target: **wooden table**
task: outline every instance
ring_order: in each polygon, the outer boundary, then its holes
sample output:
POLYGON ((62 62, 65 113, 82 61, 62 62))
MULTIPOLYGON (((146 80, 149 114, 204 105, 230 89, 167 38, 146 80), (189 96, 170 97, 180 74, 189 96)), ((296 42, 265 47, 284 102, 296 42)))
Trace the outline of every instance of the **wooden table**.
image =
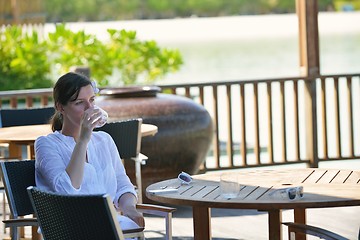
MULTIPOLYGON (((28 156, 34 156, 34 148, 33 146, 36 139, 40 136, 48 135, 52 132, 51 125, 47 124, 42 125, 32 125, 22 126, 8 127, 0 128, 0 143, 9 143, 9 158, 21 159, 22 155, 21 146, 24 145, 28 146, 28 156)), ((151 136, 156 134, 158 130, 157 126, 150 124, 142 124, 141 129, 143 137, 147 136, 151 136)))
POLYGON ((306 223, 306 208, 321 208, 347 206, 360 206, 360 171, 329 169, 321 169, 307 168, 305 169, 267 170, 235 171, 239 176, 241 187, 238 197, 231 199, 224 199, 220 194, 219 184, 220 172, 202 174, 194 176, 193 182, 189 185, 181 185, 179 179, 173 179, 167 180, 153 184, 147 187, 146 192, 147 197, 152 200, 167 204, 182 205, 192 206, 193 210, 193 217, 194 239, 211 239, 211 219, 210 208, 255 209, 268 212, 269 239, 273 240, 282 239, 281 232, 281 209, 294 209, 294 221, 300 223, 306 223), (292 201, 284 199, 276 194, 278 188, 286 188, 293 186, 303 186, 304 190, 304 198, 292 201), (149 190, 168 188, 177 187, 178 191, 174 193, 149 193, 149 190))

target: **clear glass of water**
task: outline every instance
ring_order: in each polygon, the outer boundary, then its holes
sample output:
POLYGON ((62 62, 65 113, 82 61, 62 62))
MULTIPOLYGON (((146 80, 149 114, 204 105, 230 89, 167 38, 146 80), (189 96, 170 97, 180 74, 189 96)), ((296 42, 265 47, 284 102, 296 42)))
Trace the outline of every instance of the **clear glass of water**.
POLYGON ((226 199, 235 198, 238 196, 240 189, 240 185, 238 181, 238 174, 234 173, 222 173, 220 177, 220 188, 221 196, 226 199))
POLYGON ((99 109, 101 113, 101 116, 99 118, 95 119, 94 123, 96 121, 98 121, 97 126, 96 124, 95 128, 99 128, 103 126, 107 123, 108 119, 108 113, 106 111, 99 107, 95 105, 94 108, 95 109, 99 109))

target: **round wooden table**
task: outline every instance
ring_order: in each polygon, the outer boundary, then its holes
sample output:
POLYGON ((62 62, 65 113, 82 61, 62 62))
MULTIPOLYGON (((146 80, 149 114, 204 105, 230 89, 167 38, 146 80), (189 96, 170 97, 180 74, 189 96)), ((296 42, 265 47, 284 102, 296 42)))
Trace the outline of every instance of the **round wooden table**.
MULTIPOLYGON (((360 171, 333 169, 321 169, 307 168, 305 169, 298 169, 231 171, 238 174, 239 180, 241 187, 237 198, 226 199, 221 196, 219 185, 220 173, 216 172, 193 176, 194 180, 188 185, 182 185, 178 179, 173 179, 167 180, 153 184, 147 187, 146 191, 146 195, 149 199, 166 204, 192 206, 193 210, 193 218, 194 238, 203 240, 206 239, 211 239, 211 219, 210 208, 255 209, 268 212, 268 239, 275 240, 282 239, 281 232, 281 209, 294 209, 294 221, 298 223, 306 223, 305 209, 310 208, 320 208, 350 206, 360 206, 360 171), (289 200, 277 195, 278 189, 289 188, 289 187, 302 186, 304 190, 304 197, 297 200, 289 200), (170 193, 150 193, 149 191, 157 189, 167 189, 169 188, 175 188, 179 191, 170 193)), ((241 238, 241 236, 233 236, 237 238, 241 238)))

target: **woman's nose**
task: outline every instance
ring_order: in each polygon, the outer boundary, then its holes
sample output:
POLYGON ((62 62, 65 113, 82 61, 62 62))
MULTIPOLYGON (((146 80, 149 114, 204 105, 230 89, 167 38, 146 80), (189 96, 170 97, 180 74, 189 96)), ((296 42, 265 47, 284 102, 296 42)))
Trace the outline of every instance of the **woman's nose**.
POLYGON ((91 102, 86 102, 85 109, 86 110, 90 108, 94 107, 94 104, 91 102))

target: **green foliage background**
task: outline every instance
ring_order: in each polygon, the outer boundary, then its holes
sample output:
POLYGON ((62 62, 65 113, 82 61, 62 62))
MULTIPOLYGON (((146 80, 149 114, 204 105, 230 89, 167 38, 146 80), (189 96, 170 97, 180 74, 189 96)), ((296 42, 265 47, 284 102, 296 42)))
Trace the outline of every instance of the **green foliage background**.
POLYGON ((109 80, 116 70, 118 85, 129 85, 150 83, 163 77, 168 73, 177 71, 183 63, 182 56, 177 49, 160 48, 155 41, 141 41, 137 39, 135 31, 116 30, 108 29, 110 42, 100 42, 95 35, 87 34, 83 31, 74 32, 66 28, 65 24, 57 24, 55 31, 45 36, 40 37, 36 31, 24 32, 22 27, 16 26, 7 27, 0 32, 0 72, 0 90, 10 90, 52 87, 54 81, 62 74, 69 71, 72 66, 88 66, 91 70, 91 77, 98 82, 101 87, 109 84, 109 80))
POLYGON ((49 77, 50 69, 50 63, 48 60, 46 52, 47 50, 47 46, 46 42, 41 41, 39 35, 34 31, 30 33, 25 33, 21 27, 9 27, 0 33, 0 83, 0 90, 7 90, 26 89, 48 87, 53 84, 49 77))

